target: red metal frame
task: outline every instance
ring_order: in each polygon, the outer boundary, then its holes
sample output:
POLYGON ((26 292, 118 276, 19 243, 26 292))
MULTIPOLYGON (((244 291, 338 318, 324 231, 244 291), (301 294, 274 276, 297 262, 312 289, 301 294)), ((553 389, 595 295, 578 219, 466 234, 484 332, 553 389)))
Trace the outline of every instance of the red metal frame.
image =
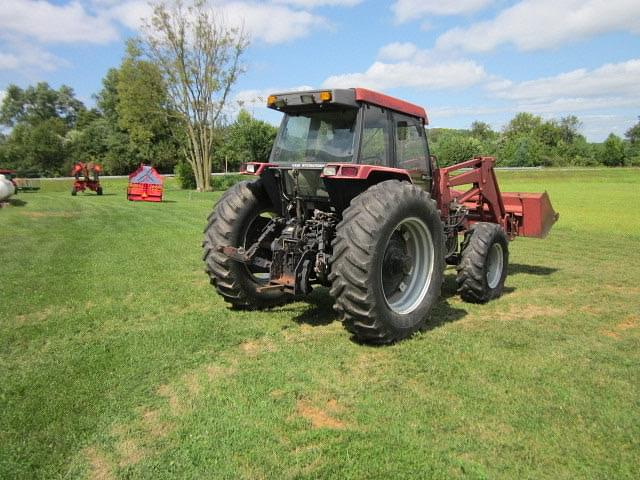
POLYGON ((547 193, 501 193, 494 170, 495 157, 476 157, 470 160, 451 166, 434 169, 434 195, 444 221, 449 215, 453 206, 464 206, 468 211, 463 223, 465 229, 476 222, 490 222, 500 224, 510 239, 520 236, 543 238, 560 216, 552 208, 547 193), (466 191, 457 190, 452 187, 471 185, 466 191), (469 169, 455 175, 451 174, 464 169, 469 169))
POLYGON ((387 174, 405 179, 411 183, 411 178, 406 169, 402 169, 382 166, 362 164, 344 163, 329 163, 325 167, 336 167, 336 175, 332 175, 328 176, 323 173, 321 175, 322 178, 344 179, 357 180, 365 180, 373 173, 382 173, 387 174))
POLYGON ((377 92, 362 88, 355 88, 355 97, 356 101, 361 101, 377 105, 411 115, 419 118, 423 121, 425 125, 428 125, 428 119, 426 111, 423 107, 377 92))
POLYGON ((102 169, 100 165, 90 162, 86 164, 82 162, 77 162, 72 168, 71 174, 75 177, 73 188, 77 191, 84 191, 88 189, 95 192, 101 187, 99 179, 99 175, 102 169), (94 179, 90 178, 91 173, 94 173, 94 179))

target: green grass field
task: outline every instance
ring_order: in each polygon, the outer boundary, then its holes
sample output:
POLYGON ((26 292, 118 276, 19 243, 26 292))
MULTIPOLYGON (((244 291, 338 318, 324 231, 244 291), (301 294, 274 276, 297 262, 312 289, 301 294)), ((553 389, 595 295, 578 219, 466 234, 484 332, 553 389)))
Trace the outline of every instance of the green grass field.
POLYGON ((336 320, 327 289, 317 289, 307 303, 296 303, 267 312, 240 312, 227 309, 208 283, 201 260, 201 233, 207 214, 220 193, 202 194, 178 190, 170 183, 164 204, 127 203, 123 181, 107 181, 103 198, 89 194, 70 197, 67 181, 48 182, 39 193, 18 195, 16 205, 0 210, 0 478, 156 478, 536 478, 640 478, 640 170, 500 172, 503 191, 548 191, 561 219, 546 240, 518 239, 511 244, 511 263, 505 296, 483 306, 463 304, 455 294, 454 270, 448 270, 442 300, 436 305, 429 329, 398 345, 376 348, 356 344, 336 320))

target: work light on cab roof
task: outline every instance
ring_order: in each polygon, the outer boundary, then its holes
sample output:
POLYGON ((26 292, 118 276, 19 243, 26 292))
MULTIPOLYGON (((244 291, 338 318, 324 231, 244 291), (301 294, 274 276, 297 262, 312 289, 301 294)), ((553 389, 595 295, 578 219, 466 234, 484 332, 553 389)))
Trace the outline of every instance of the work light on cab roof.
POLYGON ((208 274, 218 293, 236 308, 265 309, 310 293, 314 286, 328 286, 342 323, 358 340, 374 343, 387 343, 403 339, 424 326, 442 287, 445 263, 456 266, 458 291, 465 301, 484 303, 501 295, 507 274, 509 241, 519 236, 544 237, 558 218, 546 193, 501 193, 494 171, 495 158, 478 156, 457 165, 439 168, 430 153, 425 126, 429 123, 425 109, 420 106, 367 89, 355 88, 276 93, 268 97, 267 106, 284 114, 268 162, 246 162, 240 171, 256 179, 235 185, 217 202, 205 231, 204 257, 208 274))

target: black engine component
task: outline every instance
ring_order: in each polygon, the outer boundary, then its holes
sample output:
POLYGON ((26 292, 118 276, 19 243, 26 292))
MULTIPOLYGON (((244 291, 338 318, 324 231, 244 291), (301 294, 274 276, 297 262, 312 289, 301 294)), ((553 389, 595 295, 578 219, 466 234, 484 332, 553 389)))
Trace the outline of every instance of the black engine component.
POLYGON ((311 291, 313 283, 327 284, 331 243, 337 221, 335 214, 318 210, 314 210, 312 217, 300 223, 297 217, 291 219, 283 229, 281 235, 272 242, 271 247, 273 257, 270 269, 270 283, 263 288, 271 288, 280 287, 294 294, 306 294, 311 291))

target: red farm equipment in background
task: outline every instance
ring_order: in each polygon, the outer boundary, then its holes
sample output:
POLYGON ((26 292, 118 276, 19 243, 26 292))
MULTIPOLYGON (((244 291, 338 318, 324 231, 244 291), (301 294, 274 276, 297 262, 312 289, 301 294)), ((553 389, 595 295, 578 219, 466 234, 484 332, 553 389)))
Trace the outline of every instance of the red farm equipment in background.
POLYGON ((100 165, 93 162, 84 163, 82 162, 78 162, 74 164, 71 173, 75 178, 70 195, 75 196, 80 191, 84 191, 88 189, 96 192, 98 196, 103 194, 103 190, 99 180, 99 176, 102 169, 100 165))
POLYGON ((127 200, 134 201, 161 202, 163 194, 163 178, 152 166, 141 165, 138 169, 129 175, 129 183, 127 191, 127 200))

